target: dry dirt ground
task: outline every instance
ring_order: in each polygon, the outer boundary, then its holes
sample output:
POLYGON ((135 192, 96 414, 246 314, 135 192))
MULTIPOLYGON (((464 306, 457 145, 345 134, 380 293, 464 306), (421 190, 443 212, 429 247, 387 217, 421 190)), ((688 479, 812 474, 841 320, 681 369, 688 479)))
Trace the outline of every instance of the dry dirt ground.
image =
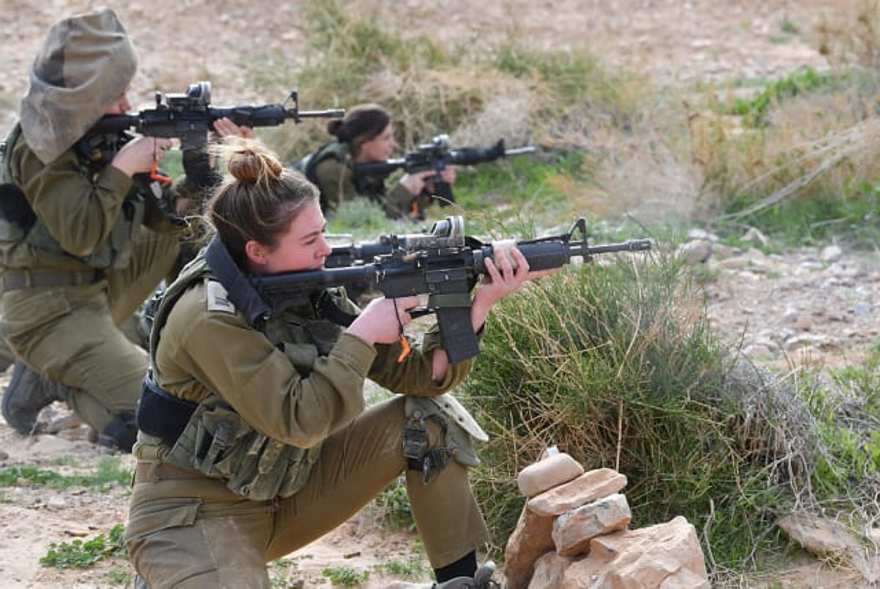
MULTIPOLYGON (((825 67, 809 31, 824 15, 842 9, 843 0, 492 0, 480 3, 458 0, 448 2, 355 0, 347 4, 354 12, 375 14, 407 34, 432 34, 452 44, 489 45, 510 36, 544 47, 589 49, 610 63, 638 69, 666 83, 774 77, 804 65, 825 67)), ((831 363, 857 359, 873 344, 880 329, 880 309, 874 306, 880 286, 880 266, 869 256, 845 252, 838 261, 822 261, 817 251, 797 250, 774 257, 746 251, 712 259, 714 279, 707 285, 712 321, 731 337, 741 337, 748 353, 778 365, 807 349, 811 359, 831 363)), ((303 58, 306 41, 300 18, 302 2, 208 0, 155 0, 149 3, 114 3, 140 51, 140 69, 133 86, 134 102, 150 102, 153 90, 180 91, 192 80, 213 79, 216 101, 278 100, 283 97, 257 95, 245 85, 248 64, 274 54, 296 63, 303 58)), ((79 488, 57 491, 22 484, 0 489, 0 587, 106 587, 123 585, 128 564, 116 558, 89 569, 60 571, 38 564, 50 543, 90 537, 124 521, 128 490, 120 485, 101 492, 79 488)), ((329 587, 320 570, 329 566, 350 566, 361 570, 392 559, 405 559, 417 551, 412 535, 377 530, 367 513, 272 568, 280 586, 329 587)), ((0 1, 0 36, 3 40, 0 63, 0 130, 4 131, 14 119, 17 102, 26 87, 26 70, 47 27, 59 17, 106 3, 81 0, 0 1)), ((105 455, 84 439, 84 428, 23 439, 0 422, 0 466, 31 465, 66 473, 91 473, 105 455)), ((819 578, 812 568, 796 577, 801 587, 851 586, 847 580, 819 578)), ((373 572, 368 587, 387 587, 390 581, 373 572)))

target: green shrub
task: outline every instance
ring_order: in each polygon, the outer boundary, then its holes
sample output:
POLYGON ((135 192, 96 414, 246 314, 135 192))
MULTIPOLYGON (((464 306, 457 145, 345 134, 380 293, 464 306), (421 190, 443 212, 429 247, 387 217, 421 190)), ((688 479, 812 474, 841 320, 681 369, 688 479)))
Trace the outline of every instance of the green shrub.
POLYGON ((131 471, 123 466, 117 457, 106 457, 101 460, 95 473, 84 475, 66 475, 50 470, 28 465, 11 466, 0 469, 0 486, 12 486, 17 484, 21 481, 26 481, 33 485, 44 486, 55 489, 65 489, 76 486, 103 489, 107 489, 113 486, 126 486, 130 483, 132 475, 131 471))
POLYGON ((417 580, 425 577, 428 572, 421 558, 419 557, 412 557, 408 559, 394 559, 382 564, 379 568, 386 573, 400 578, 417 580))
POLYGON ((344 566, 338 567, 328 567, 322 570, 322 575, 330 580, 332 584, 346 586, 356 586, 366 582, 369 578, 369 571, 359 571, 351 567, 344 566))
POLYGON ((596 264, 563 272, 503 302, 491 318, 482 341, 482 354, 465 386, 468 401, 492 438, 482 452, 485 464, 475 473, 476 487, 495 538, 502 543, 508 536, 524 503, 514 485, 518 470, 537 459, 546 445, 556 444, 588 468, 615 467, 629 478, 628 494, 636 527, 667 521, 677 515, 685 515, 701 533, 713 566, 740 568, 752 563, 756 555, 781 551, 782 544, 773 524, 776 515, 793 502, 792 489, 805 489, 817 443, 812 418, 792 387, 774 381, 761 371, 734 359, 710 331, 699 290, 682 266, 661 256, 652 264, 628 258, 606 266, 596 264))
POLYGON ((820 73, 810 67, 806 67, 778 80, 772 81, 755 98, 736 98, 729 112, 744 117, 747 125, 753 127, 764 126, 768 124, 767 118, 771 107, 778 104, 784 100, 821 89, 833 87, 838 81, 834 75, 829 73, 820 73))
POLYGON ((76 539, 70 542, 50 543, 48 553, 39 559, 41 565, 60 569, 73 568, 87 568, 99 561, 109 557, 126 557, 126 550, 124 544, 124 524, 117 524, 108 531, 107 535, 99 534, 88 540, 76 539))
MULTIPOLYGON (((743 224, 757 228, 770 237, 790 246, 818 245, 836 238, 856 246, 874 248, 880 241, 880 216, 876 213, 880 207, 880 187, 863 182, 846 195, 836 194, 815 194, 808 198, 794 198, 738 219, 736 223, 728 226, 722 221, 717 227, 722 236, 736 237, 743 234, 743 224)), ((751 196, 740 196, 729 201, 726 212, 731 215, 746 209, 761 200, 751 196)))
POLYGON ((408 495, 406 489, 405 481, 402 479, 398 479, 379 494, 374 501, 381 513, 383 518, 387 524, 396 529, 415 529, 415 524, 408 495))

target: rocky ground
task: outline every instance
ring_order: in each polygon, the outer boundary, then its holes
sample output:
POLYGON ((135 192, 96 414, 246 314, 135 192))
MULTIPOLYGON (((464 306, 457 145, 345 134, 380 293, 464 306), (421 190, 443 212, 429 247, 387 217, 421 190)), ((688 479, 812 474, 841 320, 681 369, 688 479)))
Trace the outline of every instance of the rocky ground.
POLYGON ((696 231, 691 234, 705 239, 691 240, 683 249, 688 249, 692 255, 711 255, 703 264, 710 321, 730 342, 737 343, 745 354, 760 363, 783 369, 807 363, 833 368, 862 362, 877 346, 880 327, 880 261, 876 253, 830 245, 820 248, 796 248, 768 254, 758 246, 762 240, 772 248, 772 244, 753 229, 754 247, 734 248, 714 242, 715 236, 696 231))
MULTIPOLYGON (((439 4, 413 0, 391 3, 375 0, 355 0, 347 5, 354 11, 374 13, 411 34, 433 34, 451 43, 490 43, 510 35, 542 46, 588 48, 613 64, 635 68, 668 83, 761 78, 782 75, 804 65, 826 67, 810 32, 823 15, 843 9, 841 0, 561 0, 557 2, 508 0, 479 3, 455 0, 439 4)), ((710 320, 728 339, 741 340, 745 353, 782 369, 802 359, 833 365, 859 361, 873 347, 880 329, 880 307, 875 303, 880 286, 880 265, 872 254, 799 248, 768 256, 757 249, 731 250, 715 244, 705 268, 710 320)), ((247 83, 248 64, 272 54, 294 62, 303 59, 306 39, 297 18, 303 2, 156 0, 148 4, 132 3, 116 7, 138 46, 142 65, 133 86, 135 102, 149 102, 153 90, 180 91, 191 81, 212 78, 218 102, 281 99, 273 96, 256 96, 247 83)), ((128 491, 124 485, 95 488, 75 486, 55 491, 20 480, 0 489, 0 584, 4 587, 108 587, 125 585, 131 570, 123 559, 111 558, 89 568, 60 570, 39 565, 50 543, 90 538, 124 521, 128 491)), ((373 566, 395 560, 405 561, 418 552, 413 535, 377 528, 374 513, 360 516, 326 537, 271 568, 278 587, 327 587, 330 583, 320 572, 328 566, 343 566, 372 571, 367 587, 387 587, 396 575, 384 576, 373 566)), ((0 61, 0 131, 13 122, 17 102, 26 87, 26 70, 48 25, 60 16, 105 3, 86 0, 0 0, 0 31, 5 42, 0 61)), ((94 473, 106 454, 85 440, 84 427, 30 438, 19 437, 0 421, 0 466, 30 465, 68 475, 94 473)), ((825 574, 811 562, 791 572, 792 582, 780 577, 781 586, 850 587, 852 582, 843 577, 819 577, 825 574)), ((131 468, 130 457, 115 457, 119 466, 131 468)))

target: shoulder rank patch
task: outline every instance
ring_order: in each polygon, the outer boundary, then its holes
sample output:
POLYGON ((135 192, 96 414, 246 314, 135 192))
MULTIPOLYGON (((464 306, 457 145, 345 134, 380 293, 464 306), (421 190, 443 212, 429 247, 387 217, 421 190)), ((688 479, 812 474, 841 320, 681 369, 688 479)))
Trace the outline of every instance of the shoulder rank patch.
POLYGON ((213 280, 206 280, 207 306, 207 311, 216 311, 235 314, 236 310, 234 304, 229 301, 227 292, 221 283, 213 280))

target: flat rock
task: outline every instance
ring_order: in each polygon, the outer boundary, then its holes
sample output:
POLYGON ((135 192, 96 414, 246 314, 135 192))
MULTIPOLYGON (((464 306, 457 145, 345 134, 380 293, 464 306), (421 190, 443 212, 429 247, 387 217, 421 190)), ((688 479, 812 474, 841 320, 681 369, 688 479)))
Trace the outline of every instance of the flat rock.
POLYGON ((565 571, 561 589, 685 589, 710 589, 702 551, 694 528, 684 517, 677 517, 669 522, 636 530, 626 530, 594 538, 590 543, 590 553, 588 557, 574 562, 565 571))
POLYGON ((557 486, 568 482, 584 473, 583 467, 567 454, 559 453, 548 457, 524 468, 518 475, 517 482, 519 490, 525 497, 532 497, 557 486))
POLYGON ((819 258, 823 261, 827 263, 832 263, 837 261, 841 259, 843 255, 843 250, 839 246, 835 245, 830 245, 823 248, 819 254, 819 258))
POLYGON ((526 589, 533 574, 536 560, 546 553, 554 550, 554 545, 552 537, 553 521, 553 516, 542 516, 524 507, 516 527, 509 539, 505 551, 505 565, 504 570, 508 589, 526 589))
POLYGON ((677 257, 681 258, 687 265, 697 265, 705 262, 711 257, 713 249, 713 244, 710 240, 697 239, 685 243, 680 246, 677 251, 677 257))
POLYGON ((549 490, 530 499, 527 504, 529 509, 540 515, 553 516, 559 515, 622 490, 627 484, 627 477, 610 468, 602 468, 589 471, 569 482, 549 490))
POLYGON ((573 559, 561 556, 554 552, 549 552, 538 559, 535 564, 534 573, 528 586, 528 589, 557 589, 563 580, 566 569, 571 565, 573 559))
POLYGON ((597 536, 624 529, 628 526, 631 520, 631 512, 625 496, 621 494, 614 494, 607 497, 580 507, 570 512, 558 516, 554 522, 552 536, 557 552, 560 556, 571 557, 586 553, 589 549, 590 540, 597 536))
POLYGON ((857 537, 845 526, 837 521, 806 513, 796 513, 784 517, 777 521, 777 525, 792 539, 813 555, 822 558, 843 558, 862 574, 866 581, 873 583, 880 579, 880 563, 875 559, 868 559, 865 554, 865 548, 857 537))

